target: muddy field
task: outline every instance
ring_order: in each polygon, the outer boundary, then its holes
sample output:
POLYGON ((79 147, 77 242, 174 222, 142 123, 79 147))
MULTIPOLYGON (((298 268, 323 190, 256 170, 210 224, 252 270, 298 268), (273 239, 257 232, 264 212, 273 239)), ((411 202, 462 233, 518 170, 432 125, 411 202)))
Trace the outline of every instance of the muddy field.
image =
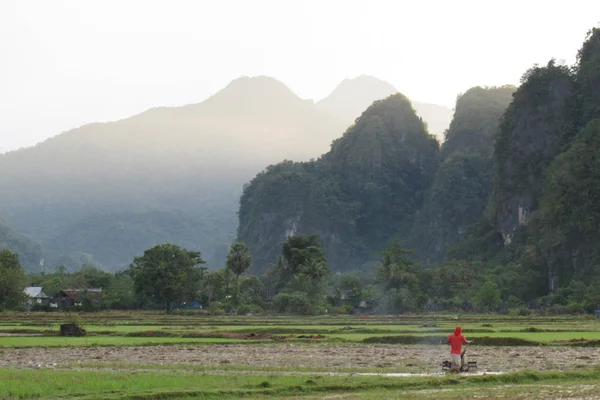
MULTIPOLYGON (((299 344, 246 344, 242 345, 171 346, 104 347, 5 349, 0 350, 0 367, 14 367, 65 366, 80 363, 114 363, 153 364, 185 364, 219 366, 236 365, 246 366, 251 370, 269 367, 317 369, 366 368, 384 368, 397 370, 401 372, 438 372, 442 361, 447 358, 447 346, 352 345, 318 344, 311 345, 299 344)), ((600 348, 566 347, 483 347, 471 346, 467 353, 467 361, 477 361, 479 371, 498 372, 559 370, 564 371, 593 367, 600 362, 600 348)))

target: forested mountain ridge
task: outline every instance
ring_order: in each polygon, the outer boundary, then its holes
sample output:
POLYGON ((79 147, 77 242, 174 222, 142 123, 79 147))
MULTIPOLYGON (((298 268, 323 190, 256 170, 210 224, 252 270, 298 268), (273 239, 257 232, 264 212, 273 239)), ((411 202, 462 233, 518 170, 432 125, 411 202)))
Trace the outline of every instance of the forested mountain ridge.
POLYGON ((409 100, 400 93, 372 104, 343 135, 332 144, 331 150, 316 161, 305 163, 284 162, 270 167, 253 179, 245 188, 240 203, 238 239, 248 244, 253 255, 253 271, 262 271, 275 261, 279 245, 289 233, 318 233, 328 257, 329 265, 339 269, 358 267, 367 262, 395 235, 404 236, 409 232, 414 214, 422 202, 437 167, 439 143, 426 130, 422 120, 417 116, 409 100))
POLYGON ((489 87, 473 87, 458 97, 454 117, 445 135, 446 139, 440 150, 442 161, 437 170, 431 189, 427 194, 424 206, 420 209, 407 244, 416 251, 416 257, 425 264, 431 264, 443 260, 447 250, 459 240, 467 229, 471 225, 481 216, 486 207, 492 184, 492 173, 494 138, 502 116, 512 99, 512 93, 517 89, 513 86, 489 87))
MULTIPOLYGON (((400 92, 394 86, 389 83, 368 75, 362 75, 355 78, 344 80, 325 98, 315 104, 318 108, 338 118, 349 126, 354 123, 355 119, 375 101, 400 92)), ((413 107, 418 115, 427 123, 428 131, 436 136, 441 143, 444 133, 452 119, 452 110, 439 105, 412 101, 413 107)))
MULTIPOLYGON (((600 234, 600 180, 598 171, 600 98, 600 28, 592 29, 578 54, 577 64, 572 67, 561 65, 552 60, 545 66, 535 66, 524 74, 520 87, 474 88, 459 97, 454 117, 440 151, 434 151, 421 166, 422 186, 405 185, 406 169, 394 169, 395 180, 372 166, 405 161, 404 156, 382 158, 378 150, 387 127, 367 111, 344 137, 335 142, 330 153, 311 165, 277 165, 273 170, 300 169, 320 191, 305 195, 313 201, 309 206, 301 201, 303 212, 320 209, 318 222, 311 222, 301 213, 261 206, 262 193, 259 189, 267 180, 272 188, 279 187, 285 178, 265 171, 248 186, 241 201, 239 238, 248 241, 254 251, 262 256, 264 248, 277 247, 285 233, 321 233, 332 269, 341 270, 356 268, 370 261, 383 240, 398 236, 407 247, 417 250, 413 256, 421 265, 435 263, 452 264, 465 273, 495 280, 490 283, 507 290, 507 295, 527 301, 560 292, 563 303, 581 282, 600 285, 599 253, 593 243, 600 234), (250 215, 258 211, 263 217, 277 214, 287 228, 282 230, 274 220, 255 231, 243 227, 252 225, 250 215), (346 149, 346 157, 335 157, 335 146, 346 149), (261 236, 260 247, 253 242, 252 235, 261 236), (386 184, 378 183, 378 176, 387 176, 386 184), (361 136, 371 139, 360 142, 361 136), (348 137, 353 128, 355 136, 348 137)), ((301 199, 299 188, 298 195, 287 200, 301 199)), ((397 108, 393 113, 407 115, 397 108)))
POLYGON ((416 257, 427 264, 441 260, 450 246, 455 243, 470 224, 477 220, 485 208, 491 186, 492 170, 493 136, 515 88, 510 86, 496 88, 474 87, 459 97, 454 118, 441 151, 408 100, 400 94, 373 103, 344 135, 332 144, 331 150, 314 163, 283 163, 269 168, 254 179, 245 190, 241 200, 238 238, 248 243, 255 256, 255 268, 260 270, 274 260, 278 244, 291 232, 320 234, 331 267, 343 270, 360 267, 375 258, 378 250, 396 235, 417 250, 416 257))
POLYGON ((600 29, 593 28, 578 54, 577 63, 574 67, 559 65, 553 60, 543 67, 535 66, 524 74, 522 84, 515 93, 513 101, 504 115, 496 139, 494 151, 494 186, 487 209, 478 222, 470 228, 464 241, 453 250, 452 257, 483 260, 487 265, 496 266, 510 264, 518 269, 523 282, 530 282, 530 286, 521 293, 522 297, 529 300, 545 295, 562 293, 562 302, 569 298, 577 285, 599 285, 598 256, 594 242, 599 235, 600 181, 598 177, 600 98, 600 29))
POLYGON ((494 189, 490 204, 490 213, 505 239, 507 243, 516 229, 526 221, 536 207, 541 189, 543 172, 557 154, 563 151, 573 133, 573 123, 575 82, 569 68, 550 61, 546 67, 534 67, 523 76, 521 85, 502 120, 495 145, 495 160, 494 189))
POLYGON ((452 121, 445 135, 442 151, 443 158, 449 157, 456 152, 471 153, 482 153, 487 157, 492 157, 495 136, 501 119, 505 111, 512 100, 512 96, 517 87, 509 85, 498 87, 472 87, 464 93, 458 96, 452 121))

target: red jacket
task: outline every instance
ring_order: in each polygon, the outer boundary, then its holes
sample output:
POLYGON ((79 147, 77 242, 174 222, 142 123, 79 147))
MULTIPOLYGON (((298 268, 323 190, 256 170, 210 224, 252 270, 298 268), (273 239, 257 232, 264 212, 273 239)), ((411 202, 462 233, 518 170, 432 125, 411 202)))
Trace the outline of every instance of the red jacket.
POLYGON ((447 344, 451 344, 451 354, 459 354, 460 356, 462 349, 462 344, 467 342, 466 338, 462 335, 462 328, 458 325, 455 330, 454 334, 450 335, 447 340, 447 344))

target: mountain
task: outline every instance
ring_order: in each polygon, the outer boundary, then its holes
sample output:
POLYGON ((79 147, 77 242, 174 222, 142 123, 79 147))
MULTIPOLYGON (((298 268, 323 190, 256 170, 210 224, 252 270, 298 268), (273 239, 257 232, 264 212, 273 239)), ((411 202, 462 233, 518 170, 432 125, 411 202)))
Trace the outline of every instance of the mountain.
POLYGON ((476 223, 469 227, 462 241, 450 252, 451 257, 469 260, 515 271, 520 281, 528 284, 520 299, 527 301, 543 297, 548 304, 566 306, 568 298, 580 298, 587 285, 597 285, 599 273, 596 239, 600 233, 600 178, 598 160, 600 148, 600 99, 598 84, 600 80, 600 28, 594 28, 589 33, 578 54, 577 64, 573 66, 561 65, 551 60, 544 66, 536 65, 525 73, 512 101, 503 116, 495 139, 493 161, 493 187, 486 209, 476 223))
MULTIPOLYGON (((473 87, 458 98, 454 116, 441 149, 426 129, 409 100, 399 93, 372 104, 356 121, 342 137, 334 142, 330 151, 312 163, 285 162, 269 168, 255 178, 245 190, 241 200, 238 239, 246 242, 253 252, 256 262, 253 268, 259 271, 275 260, 277 246, 291 233, 318 233, 325 247, 330 265, 339 270, 361 267, 375 258, 376 252, 396 235, 414 250, 417 260, 427 264, 443 260, 447 252, 485 210, 492 185, 494 138, 502 116, 512 99, 515 86, 487 87, 473 87)), ((340 99, 351 94, 342 88, 338 93, 340 99)), ((390 86, 380 84, 380 93, 390 86)))
MULTIPOLYGON (((393 94, 400 93, 397 89, 389 83, 368 75, 362 75, 352 79, 346 79, 339 84, 330 95, 316 103, 317 107, 343 121, 350 126, 361 114, 368 107, 375 101, 383 99, 393 94)), ((441 141, 444 132, 448 127, 452 118, 452 110, 445 107, 433 104, 414 102, 413 100, 412 105, 417 113, 428 125, 429 132, 437 136, 441 141)))
POLYGON ((336 270, 357 268, 372 260, 378 250, 395 236, 405 236, 409 233, 415 213, 421 205, 437 168, 439 143, 426 130, 423 122, 416 114, 409 100, 401 94, 395 94, 372 104, 341 137, 332 144, 330 151, 315 161, 296 163, 287 161, 271 166, 259 174, 245 187, 240 202, 238 238, 248 245, 253 255, 252 271, 263 271, 276 260, 279 246, 289 234, 317 233, 327 254, 329 266, 336 270))
POLYGON ((518 89, 511 85, 496 87, 474 87, 458 97, 453 118, 446 133, 442 153, 445 158, 457 152, 470 153, 484 153, 491 158, 493 153, 496 136, 501 120, 507 108, 513 99, 513 93, 518 89))
POLYGON ((42 244, 69 253, 83 254, 108 269, 123 268, 147 248, 160 242, 169 241, 202 251, 210 266, 219 266, 224 261, 222 248, 233 240, 237 223, 235 213, 242 185, 265 166, 282 159, 304 160, 327 151, 333 139, 341 135, 345 128, 343 123, 317 108, 313 102, 301 99, 280 82, 268 77, 243 77, 233 81, 226 87, 203 102, 179 107, 161 107, 115 122, 89 124, 63 133, 33 147, 0 155, 0 213, 11 226, 42 244))
POLYGON ((475 223, 485 210, 492 187, 494 141, 503 115, 512 100, 512 94, 518 89, 512 85, 500 87, 473 87, 457 98, 454 116, 441 149, 442 162, 436 172, 431 190, 428 192, 423 209, 419 211, 409 243, 410 247, 416 250, 416 255, 423 263, 430 264, 442 261, 451 247, 459 241, 469 226, 475 223))
POLYGON ((543 184, 543 173, 558 154, 565 150, 574 132, 575 80, 568 66, 558 65, 551 60, 546 67, 534 67, 527 72, 521 85, 507 111, 500 126, 495 148, 495 164, 494 189, 490 204, 489 213, 508 244, 514 233, 529 217, 537 207, 543 184))

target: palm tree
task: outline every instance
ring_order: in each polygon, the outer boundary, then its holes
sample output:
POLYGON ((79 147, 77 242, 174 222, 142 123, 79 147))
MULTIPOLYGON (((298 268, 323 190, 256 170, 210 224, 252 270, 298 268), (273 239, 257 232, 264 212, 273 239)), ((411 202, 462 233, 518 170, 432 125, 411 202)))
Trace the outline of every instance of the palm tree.
POLYGON ((328 276, 328 268, 327 264, 322 261, 313 259, 309 259, 302 267, 302 273, 308 277, 314 282, 319 281, 328 276))
POLYGON ((243 243, 237 242, 239 243, 234 243, 231 247, 227 257, 226 267, 236 276, 236 288, 238 283, 239 277, 242 274, 247 270, 251 263, 251 257, 250 252, 248 247, 243 243))

